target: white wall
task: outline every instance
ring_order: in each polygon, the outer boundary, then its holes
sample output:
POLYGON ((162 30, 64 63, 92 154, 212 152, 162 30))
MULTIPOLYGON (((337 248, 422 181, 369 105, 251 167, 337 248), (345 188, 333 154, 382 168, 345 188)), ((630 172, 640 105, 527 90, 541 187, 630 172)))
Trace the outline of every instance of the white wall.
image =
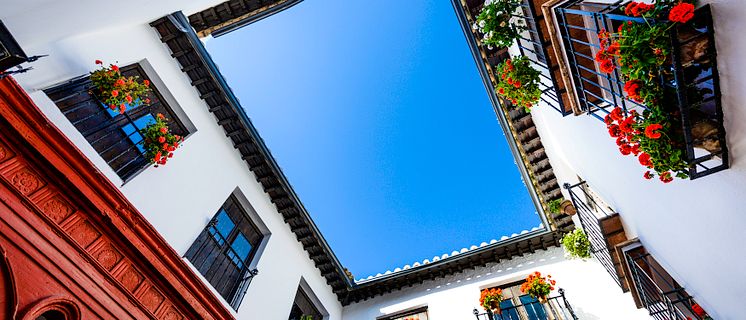
POLYGON ((650 319, 646 310, 637 310, 630 294, 623 294, 619 287, 601 265, 594 260, 565 260, 562 248, 553 248, 483 267, 470 270, 441 279, 435 280, 361 302, 345 307, 343 320, 357 320, 370 319, 420 306, 427 306, 429 319, 434 320, 475 319, 472 311, 475 307, 484 312, 479 306, 480 289, 516 281, 535 271, 551 275, 557 282, 557 288, 563 288, 567 299, 578 317, 584 320, 623 320, 650 319))
MULTIPOLYGON (((7 21, 14 34, 22 34, 18 38, 20 45, 30 54, 46 53, 50 56, 33 63, 34 70, 15 77, 43 111, 97 166, 127 197, 172 246, 182 255, 232 192, 238 187, 272 234, 257 266, 259 273, 253 280, 239 310, 238 319, 284 319, 288 317, 297 288, 303 277, 328 312, 331 319, 341 319, 341 305, 306 253, 244 162, 188 80, 148 22, 178 9, 175 5, 178 1, 170 1, 167 10, 151 1, 130 1, 136 5, 142 5, 143 10, 158 7, 164 12, 149 12, 148 18, 137 23, 113 25, 97 31, 86 30, 80 34, 71 34, 68 29, 52 33, 66 36, 45 41, 39 39, 51 37, 46 30, 38 27, 37 22, 46 16, 37 17, 30 12, 37 8, 20 8, 13 6, 13 12, 29 11, 23 16, 5 17, 6 11, 0 13, 0 19, 7 21), (122 186, 122 182, 80 134, 41 90, 51 85, 88 72, 96 66, 92 63, 96 59, 112 62, 117 61, 123 66, 146 58, 166 85, 158 90, 169 90, 197 129, 195 133, 188 137, 166 166, 158 168, 150 167, 122 186)), ((80 16, 59 14, 46 27, 73 25, 80 16)), ((42 11, 59 7, 63 1, 49 1, 42 11)))
POLYGON ((746 8, 741 0, 719 0, 702 2, 712 3, 715 25, 722 98, 731 166, 728 170, 694 180, 678 180, 665 185, 656 180, 648 181, 642 178, 644 170, 634 157, 621 155, 602 122, 585 115, 562 117, 553 109, 544 106, 533 109, 533 118, 560 184, 564 182, 574 182, 579 174, 603 198, 622 215, 629 236, 638 236, 644 245, 667 270, 716 319, 743 319, 742 298, 746 296, 746 279, 739 274, 746 268, 746 257, 743 245, 746 241, 746 218, 743 214, 746 206, 746 167, 743 156, 746 151, 746 110, 742 106, 746 98, 746 84, 743 76, 746 72, 746 66, 743 62, 743 53, 746 49, 746 39, 740 30, 746 30, 746 8))

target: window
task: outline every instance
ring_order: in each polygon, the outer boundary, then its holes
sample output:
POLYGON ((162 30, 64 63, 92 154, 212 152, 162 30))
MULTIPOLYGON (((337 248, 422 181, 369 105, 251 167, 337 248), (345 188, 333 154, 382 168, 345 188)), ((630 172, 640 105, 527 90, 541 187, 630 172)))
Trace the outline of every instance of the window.
POLYGON ((250 263, 262 241, 264 236, 251 220, 234 195, 231 195, 208 224, 188 250, 185 256, 218 292, 237 310, 252 278, 257 272, 249 267, 250 263))
POLYGON ((66 319, 65 315, 61 312, 56 310, 52 310, 45 312, 36 318, 36 320, 64 320, 66 319))
POLYGON ((533 298, 529 295, 521 292, 520 287, 523 281, 520 281, 494 287, 502 289, 503 296, 503 300, 500 305, 501 312, 498 314, 493 314, 491 310, 484 313, 479 312, 481 308, 472 310, 477 320, 565 320, 578 319, 571 307, 570 303, 566 300, 563 289, 559 289, 548 297, 546 302, 542 303, 537 299, 533 298))
MULTIPOLYGON (((152 91, 148 96, 151 100, 151 104, 146 106, 134 101, 123 115, 111 110, 89 93, 92 84, 88 76, 74 79, 64 84, 45 90, 46 93, 68 119, 115 172, 119 177, 126 181, 142 170, 149 166, 149 162, 145 159, 142 144, 143 137, 138 131, 154 120, 154 114, 163 113, 167 117, 170 131, 181 136, 185 136, 189 133, 186 127, 172 109, 167 105, 166 100, 156 87, 155 83, 151 86, 152 91)), ((143 80, 151 80, 139 63, 119 68, 124 76, 136 76, 143 80)))
POLYGON ((295 297, 289 318, 289 320, 319 320, 323 319, 323 316, 319 310, 308 296, 301 287, 299 287, 295 297))
POLYGON ((379 320, 428 320, 427 306, 415 309, 401 312, 382 318, 379 318, 379 320))

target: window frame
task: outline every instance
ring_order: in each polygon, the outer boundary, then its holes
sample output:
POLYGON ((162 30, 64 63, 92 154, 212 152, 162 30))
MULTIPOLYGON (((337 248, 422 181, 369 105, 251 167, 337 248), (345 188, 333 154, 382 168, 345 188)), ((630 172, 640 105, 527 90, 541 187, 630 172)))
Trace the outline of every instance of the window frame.
POLYGON ((87 91, 91 88, 90 75, 86 74, 52 86, 43 90, 53 103, 55 107, 88 144, 113 174, 121 180, 123 186, 151 166, 132 137, 136 133, 128 127, 139 128, 137 124, 142 118, 160 113, 166 114, 169 121, 169 128, 186 139, 197 131, 148 61, 145 59, 119 67, 125 76, 137 76, 142 80, 150 80, 152 90, 149 96, 153 102, 149 105, 130 106, 124 115, 111 111, 87 91), (120 157, 124 157, 124 161, 120 164, 120 157), (81 100, 71 102, 67 99, 81 100), (123 146, 117 146, 125 142, 123 146))
POLYGON ((252 278, 258 274, 256 266, 270 235, 268 230, 239 192, 232 192, 197 236, 183 256, 214 290, 221 297, 237 312, 249 287, 252 278), (244 237, 251 247, 247 257, 240 261, 240 266, 235 262, 236 251, 233 247, 233 242, 240 236, 244 237), (227 235, 222 235, 217 227, 218 217, 224 213, 232 223, 231 229, 227 235), (222 274, 210 274, 219 271, 214 269, 217 263, 224 263, 224 260, 233 265, 234 269, 228 270, 226 265, 222 274), (235 282, 220 282, 229 270, 237 271, 235 282), (216 239, 216 234, 223 240, 216 239), (210 248, 205 247, 211 243, 210 248), (233 256, 228 253, 233 251, 233 256))

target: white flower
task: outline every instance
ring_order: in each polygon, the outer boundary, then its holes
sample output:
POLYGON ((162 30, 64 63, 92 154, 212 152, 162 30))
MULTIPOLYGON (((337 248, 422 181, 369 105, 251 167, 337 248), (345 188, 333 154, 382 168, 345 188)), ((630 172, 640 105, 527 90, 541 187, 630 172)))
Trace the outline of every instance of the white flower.
POLYGON ((489 34, 489 38, 492 38, 494 35, 494 31, 490 31, 489 34))
POLYGON ((494 48, 492 45, 488 45, 488 49, 491 50, 494 48))
POLYGON ((484 4, 486 6, 492 4, 493 0, 486 0, 484 4))
POLYGON ((478 28, 477 22, 476 24, 475 22, 472 26, 473 31, 474 30, 477 30, 478 28))
POLYGON ((484 28, 486 22, 484 20, 480 20, 482 21, 479 21, 479 26, 480 28, 484 28))

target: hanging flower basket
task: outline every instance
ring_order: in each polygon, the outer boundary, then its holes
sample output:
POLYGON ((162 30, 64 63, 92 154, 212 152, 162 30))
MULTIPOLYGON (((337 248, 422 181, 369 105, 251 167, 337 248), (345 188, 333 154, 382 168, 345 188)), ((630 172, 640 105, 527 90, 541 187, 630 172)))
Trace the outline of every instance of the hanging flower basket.
POLYGON ((503 301, 502 290, 498 288, 491 288, 487 289, 483 289, 481 292, 480 301, 479 299, 480 304, 486 311, 490 311, 494 314, 501 314, 502 310, 501 311, 500 303, 503 301))
POLYGON ((570 232, 565 234, 561 240, 561 242, 566 253, 570 258, 579 258, 584 260, 591 258, 591 245, 589 240, 587 236, 583 230, 577 228, 570 232))
MULTIPOLYGON (((595 57, 601 71, 608 74, 618 73, 623 83, 623 91, 631 106, 640 105, 638 111, 629 106, 624 109, 617 105, 604 119, 610 136, 615 139, 621 154, 636 156, 641 165, 648 169, 643 175, 646 179, 657 178, 665 184, 677 178, 686 179, 693 175, 701 176, 697 169, 709 170, 716 165, 698 167, 700 163, 718 157, 725 157, 724 129, 722 129, 722 111, 714 91, 715 85, 706 84, 707 79, 717 77, 717 71, 713 67, 715 60, 709 56, 714 47, 710 37, 698 30, 709 28, 696 26, 703 23, 701 19, 692 21, 695 16, 695 5, 689 1, 659 1, 653 4, 632 2, 623 8, 624 14, 639 20, 621 23, 614 34, 604 30, 599 34, 600 48, 595 57), (701 157, 696 156, 693 148, 708 154, 701 157), (685 43, 675 47, 671 44, 683 39, 685 43), (699 82, 688 84, 686 79, 699 82)), ((727 159, 722 159, 718 170, 727 167, 727 159)))
POLYGON ((521 291, 528 294, 532 297, 538 300, 542 303, 546 303, 549 295, 555 288, 555 280, 551 280, 551 275, 547 275, 546 277, 541 276, 541 273, 537 271, 529 275, 521 286, 521 291))
POLYGON ((484 5, 473 26, 473 30, 478 30, 483 36, 482 41, 490 50, 494 48, 506 48, 512 45, 513 41, 519 38, 522 31, 527 30, 525 21, 521 18, 514 16, 514 13, 520 8, 521 0, 487 0, 484 5))
POLYGON ((150 100, 146 97, 150 90, 150 83, 147 79, 140 82, 138 77, 126 77, 122 75, 117 65, 111 64, 106 68, 101 60, 96 60, 95 63, 101 66, 100 69, 91 72, 90 77, 92 84, 91 93, 112 110, 118 110, 120 114, 124 113, 129 105, 138 104, 149 104, 150 100))
POLYGON ((533 68, 529 59, 525 57, 518 57, 507 60, 498 66, 497 70, 499 78, 496 90, 499 95, 509 101, 515 106, 524 107, 527 111, 541 100, 540 78, 541 72, 533 68))
POLYGON ((173 153, 177 147, 178 148, 184 137, 170 133, 166 122, 166 118, 161 114, 157 114, 155 121, 147 125, 141 132, 144 138, 143 141, 143 147, 145 151, 145 156, 148 161, 157 167, 160 165, 165 165, 169 159, 173 157, 173 153))

